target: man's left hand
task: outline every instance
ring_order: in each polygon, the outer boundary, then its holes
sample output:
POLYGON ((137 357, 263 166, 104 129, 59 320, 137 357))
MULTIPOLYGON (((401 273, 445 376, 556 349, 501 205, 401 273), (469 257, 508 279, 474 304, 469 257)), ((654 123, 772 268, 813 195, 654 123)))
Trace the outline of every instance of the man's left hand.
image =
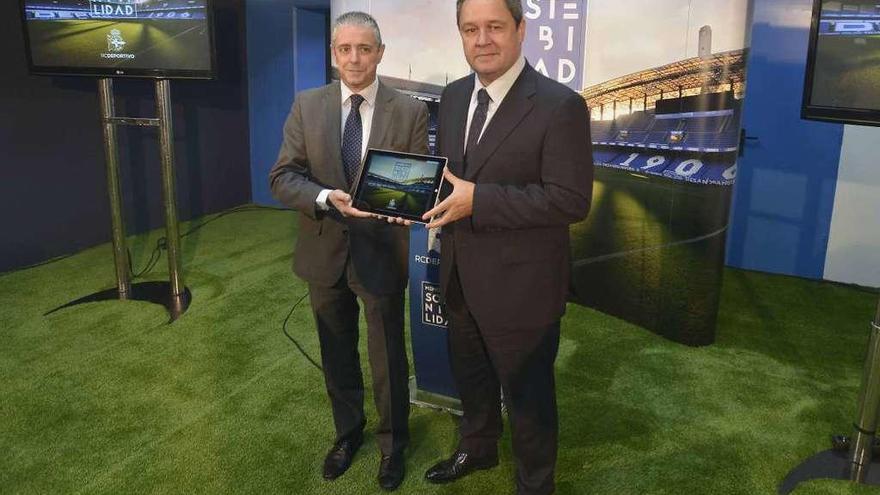
POLYGON ((422 216, 423 220, 436 219, 426 226, 430 229, 440 227, 472 215, 475 184, 471 182, 461 179, 452 174, 448 168, 444 168, 444 178, 453 187, 453 191, 447 198, 422 216))

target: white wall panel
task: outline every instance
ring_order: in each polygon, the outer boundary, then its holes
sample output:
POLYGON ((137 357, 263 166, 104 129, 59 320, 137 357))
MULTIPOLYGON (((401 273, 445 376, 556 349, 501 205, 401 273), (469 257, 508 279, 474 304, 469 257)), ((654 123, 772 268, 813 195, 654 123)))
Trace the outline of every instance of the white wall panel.
POLYGON ((880 128, 853 126, 845 126, 844 137, 825 270, 825 279, 874 287, 880 286, 880 152, 880 128))

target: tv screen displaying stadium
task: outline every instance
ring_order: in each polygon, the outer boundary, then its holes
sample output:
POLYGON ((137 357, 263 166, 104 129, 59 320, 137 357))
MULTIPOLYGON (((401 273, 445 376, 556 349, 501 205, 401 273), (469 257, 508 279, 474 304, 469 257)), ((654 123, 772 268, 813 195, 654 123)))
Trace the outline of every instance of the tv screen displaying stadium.
POLYGON ((809 55, 808 59, 803 114, 804 118, 861 124, 880 125, 880 0, 815 0, 809 55))
POLYGON ((41 74, 65 74, 173 78, 214 78, 214 54, 211 0, 21 0, 31 72, 41 74))

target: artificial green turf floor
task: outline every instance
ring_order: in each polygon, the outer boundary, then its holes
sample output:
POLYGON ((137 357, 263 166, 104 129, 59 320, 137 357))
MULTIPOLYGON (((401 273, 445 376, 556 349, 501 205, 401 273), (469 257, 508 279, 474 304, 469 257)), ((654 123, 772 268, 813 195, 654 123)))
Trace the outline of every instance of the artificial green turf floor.
MULTIPOLYGON (((190 311, 170 326, 163 308, 144 303, 107 302, 76 307, 45 317, 43 313, 68 301, 114 285, 110 246, 100 246, 52 264, 0 276, 0 493, 375 493, 378 458, 375 441, 369 435, 351 470, 334 483, 321 480, 320 463, 334 436, 321 377, 281 333, 281 322, 305 287, 288 270, 295 230, 293 212, 249 211, 226 216, 183 239, 185 278, 195 297, 190 311)), ((572 304, 563 322, 563 339, 557 364, 561 438, 557 480, 560 494, 771 494, 788 471, 805 458, 829 447, 829 434, 849 432, 854 413, 862 359, 876 295, 836 285, 729 270, 725 274, 717 345, 696 349, 673 344, 640 328, 572 304)), ((447 414, 415 408, 411 416, 412 441, 407 460, 408 475, 398 494, 512 494, 513 469, 509 436, 502 441, 500 466, 446 486, 427 485, 422 479, 424 470, 455 447, 455 423, 447 414)), ((289 329, 312 355, 318 356, 317 341, 307 303, 293 314, 289 329)), ((843 481, 819 481, 800 486, 797 495, 880 493, 880 488, 859 487, 843 481)), ((144 265, 160 231, 132 239, 135 266, 144 265)), ((164 260, 145 279, 162 280, 164 260)), ((376 414, 368 407, 371 429, 376 414)))

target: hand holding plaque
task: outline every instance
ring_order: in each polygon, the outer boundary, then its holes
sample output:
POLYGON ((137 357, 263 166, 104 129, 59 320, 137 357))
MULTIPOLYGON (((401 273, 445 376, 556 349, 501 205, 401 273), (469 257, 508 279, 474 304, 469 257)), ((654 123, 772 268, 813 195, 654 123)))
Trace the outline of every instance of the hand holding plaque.
POLYGON ((345 217, 366 218, 374 217, 375 215, 354 208, 352 198, 349 194, 341 190, 332 190, 327 199, 333 206, 337 210, 345 217))
POLYGON ((447 159, 442 157, 369 149, 365 159, 353 195, 353 199, 348 207, 353 216, 363 213, 398 224, 425 223, 422 216, 435 205, 447 159))

